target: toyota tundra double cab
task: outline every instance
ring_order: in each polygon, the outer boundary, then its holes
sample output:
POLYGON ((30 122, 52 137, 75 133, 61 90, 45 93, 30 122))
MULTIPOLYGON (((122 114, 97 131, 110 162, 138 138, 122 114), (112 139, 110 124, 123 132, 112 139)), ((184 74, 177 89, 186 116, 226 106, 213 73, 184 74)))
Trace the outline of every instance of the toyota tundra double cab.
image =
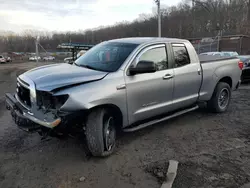
POLYGON ((200 59, 191 43, 187 40, 166 38, 123 38, 100 43, 87 52, 72 64, 55 64, 39 67, 26 72, 18 77, 16 93, 6 93, 6 106, 19 128, 32 132, 38 132, 44 137, 51 135, 84 135, 89 149, 94 156, 108 156, 113 152, 116 144, 116 135, 119 130, 129 132, 138 130, 197 109, 199 103, 205 102, 210 110, 217 113, 225 112, 228 108, 231 97, 231 92, 239 87, 243 64, 240 60, 232 56, 227 58, 204 56, 200 59))

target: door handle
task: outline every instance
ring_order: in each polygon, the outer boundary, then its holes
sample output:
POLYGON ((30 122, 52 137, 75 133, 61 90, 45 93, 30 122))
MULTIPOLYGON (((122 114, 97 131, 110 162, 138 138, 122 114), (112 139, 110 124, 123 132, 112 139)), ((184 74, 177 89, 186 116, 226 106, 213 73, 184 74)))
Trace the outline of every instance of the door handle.
POLYGON ((201 69, 199 68, 197 72, 198 72, 198 75, 201 75, 201 69))
POLYGON ((170 74, 165 74, 167 75, 163 76, 164 81, 165 80, 173 78, 174 76, 170 74))

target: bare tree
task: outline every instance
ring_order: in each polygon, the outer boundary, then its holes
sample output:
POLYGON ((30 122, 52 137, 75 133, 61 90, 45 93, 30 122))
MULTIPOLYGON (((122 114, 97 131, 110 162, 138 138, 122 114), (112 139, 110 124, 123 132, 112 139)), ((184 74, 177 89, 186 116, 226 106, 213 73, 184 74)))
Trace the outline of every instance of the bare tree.
MULTIPOLYGON (((161 10, 162 14, 162 37, 179 37, 184 38, 217 36, 218 30, 222 30, 224 34, 250 34, 250 0, 187 0, 177 6, 166 7, 161 10)), ((55 51, 58 44, 66 42, 76 42, 90 44, 96 44, 103 41, 116 38, 127 37, 149 37, 157 36, 157 16, 154 14, 150 15, 146 14, 141 14, 138 19, 137 19, 132 22, 122 22, 114 24, 113 26, 101 27, 95 29, 75 32, 67 32, 63 33, 55 32, 41 32, 33 30, 26 30, 19 35, 14 33, 6 32, 0 32, 0 52, 17 51, 34 52, 34 41, 35 37, 40 36, 40 44, 48 51, 55 51)))

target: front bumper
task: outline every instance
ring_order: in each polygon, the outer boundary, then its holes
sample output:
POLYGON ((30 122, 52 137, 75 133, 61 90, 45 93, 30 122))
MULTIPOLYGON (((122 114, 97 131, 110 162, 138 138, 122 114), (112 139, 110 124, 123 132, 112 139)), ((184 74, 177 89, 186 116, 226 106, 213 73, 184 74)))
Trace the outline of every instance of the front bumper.
POLYGON ((20 128, 30 132, 34 131, 40 128, 40 126, 42 126, 53 129, 61 123, 61 118, 58 118, 51 122, 44 121, 37 118, 29 111, 20 104, 12 94, 8 93, 6 95, 6 108, 11 111, 11 114, 14 120, 19 127, 20 128))

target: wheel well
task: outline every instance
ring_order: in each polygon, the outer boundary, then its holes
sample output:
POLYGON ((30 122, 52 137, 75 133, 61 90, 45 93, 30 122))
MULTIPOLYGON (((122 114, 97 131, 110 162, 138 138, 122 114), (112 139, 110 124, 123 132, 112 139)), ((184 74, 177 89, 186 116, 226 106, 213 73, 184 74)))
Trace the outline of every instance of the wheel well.
POLYGON ((229 84, 230 88, 232 88, 232 79, 229 77, 225 77, 221 79, 220 78, 219 82, 224 82, 228 84, 229 84))
POLYGON ((115 114, 116 124, 117 127, 116 128, 120 131, 122 129, 123 125, 123 118, 122 113, 120 109, 120 108, 115 105, 111 104, 106 104, 98 106, 97 106, 90 109, 90 111, 91 111, 98 108, 105 108, 109 110, 110 112, 115 114))

